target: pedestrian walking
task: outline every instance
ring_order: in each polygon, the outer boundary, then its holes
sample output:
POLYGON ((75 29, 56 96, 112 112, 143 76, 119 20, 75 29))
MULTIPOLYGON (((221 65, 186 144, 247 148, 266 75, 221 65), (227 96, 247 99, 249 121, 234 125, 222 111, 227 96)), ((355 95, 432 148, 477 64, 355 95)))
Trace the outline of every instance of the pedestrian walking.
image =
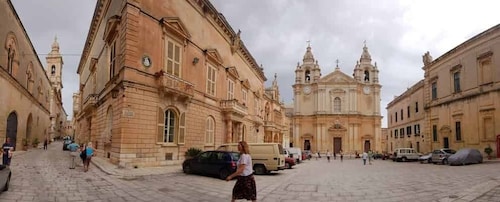
POLYGON ((333 160, 336 160, 336 152, 334 152, 333 155, 333 160))
POLYGON ((365 152, 364 151, 362 155, 363 165, 366 165, 366 161, 368 157, 368 154, 365 152))
POLYGON ((82 161, 82 166, 85 167, 86 153, 86 146, 85 144, 81 144, 80 147, 80 157, 82 161))
POLYGON ((12 143, 11 142, 10 137, 7 137, 5 142, 2 146, 2 151, 3 157, 2 159, 3 165, 10 166, 11 160, 12 159, 12 155, 14 147, 12 143))
POLYGON ((342 163, 343 161, 343 152, 344 151, 340 150, 340 159, 342 163))
POLYGON ((84 164, 84 172, 87 172, 88 171, 92 156, 94 155, 94 150, 92 146, 92 142, 89 142, 86 147, 85 150, 86 156, 84 164))
POLYGON ((330 159, 331 155, 329 151, 328 149, 326 154, 328 162, 330 162, 330 159))
POLYGON ((79 152, 79 145, 72 141, 72 143, 67 146, 70 152, 70 164, 69 168, 71 169, 75 169, 76 162, 75 161, 76 157, 78 157, 80 153, 79 152))
POLYGON ((368 153, 368 159, 369 165, 373 165, 372 164, 373 153, 372 150, 369 150, 368 153))
POLYGON ((237 180, 233 188, 231 201, 233 202, 236 200, 243 199, 255 201, 257 200, 256 184, 254 176, 253 177, 252 161, 251 157, 249 153, 249 148, 248 144, 244 141, 240 141, 238 145, 238 150, 240 153, 240 157, 237 163, 237 170, 226 178, 227 182, 237 176, 237 180))
POLYGON ((47 150, 48 144, 48 138, 45 138, 43 146, 44 150, 47 150))

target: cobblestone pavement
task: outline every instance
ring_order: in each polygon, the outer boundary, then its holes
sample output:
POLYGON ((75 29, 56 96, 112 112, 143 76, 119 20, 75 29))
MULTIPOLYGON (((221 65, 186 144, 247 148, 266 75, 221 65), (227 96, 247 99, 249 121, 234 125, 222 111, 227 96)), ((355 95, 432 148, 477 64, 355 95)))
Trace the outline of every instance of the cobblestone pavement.
MULTIPOLYGON (((456 166, 421 164, 416 162, 402 163, 378 160, 371 165, 363 165, 360 159, 345 159, 343 163, 336 159, 329 163, 324 159, 316 160, 312 159, 298 165, 292 169, 276 172, 263 176, 256 176, 258 195, 258 201, 383 201, 482 201, 500 201, 500 161, 488 161, 480 165, 456 166)), ((120 169, 100 158, 95 158, 94 164, 87 173, 82 172, 82 167, 72 170, 68 169, 69 153, 61 150, 61 143, 52 143, 48 151, 33 150, 14 156, 12 167, 13 173, 10 190, 0 194, 0 201, 169 201, 229 201, 235 180, 228 182, 211 177, 183 174, 179 165, 159 168, 120 169)))

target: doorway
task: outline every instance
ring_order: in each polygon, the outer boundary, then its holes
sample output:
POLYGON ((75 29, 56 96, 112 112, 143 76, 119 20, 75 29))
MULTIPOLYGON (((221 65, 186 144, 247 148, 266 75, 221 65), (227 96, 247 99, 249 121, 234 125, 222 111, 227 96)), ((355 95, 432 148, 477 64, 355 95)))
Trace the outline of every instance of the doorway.
POLYGON ((364 145, 364 151, 367 152, 370 150, 371 150, 371 145, 369 140, 365 140, 364 145))
POLYGON ((448 137, 444 137, 443 140, 443 148, 449 148, 449 138, 448 137))
POLYGON ((310 140, 304 140, 304 150, 309 150, 310 152, 311 149, 310 140))
POLYGON ((8 117, 7 122, 6 138, 7 137, 9 137, 13 146, 14 146, 14 151, 16 147, 17 134, 17 130, 18 124, 17 115, 15 112, 11 112, 8 117))
POLYGON ((342 138, 338 137, 334 137, 334 146, 333 150, 335 154, 341 153, 340 152, 341 149, 342 151, 342 138))

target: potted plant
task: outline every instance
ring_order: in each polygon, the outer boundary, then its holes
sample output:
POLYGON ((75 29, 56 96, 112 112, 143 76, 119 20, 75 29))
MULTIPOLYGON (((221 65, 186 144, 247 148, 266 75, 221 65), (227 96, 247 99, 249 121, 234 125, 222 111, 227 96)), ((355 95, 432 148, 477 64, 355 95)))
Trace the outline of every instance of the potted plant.
POLYGON ((37 148, 39 143, 39 142, 38 138, 34 138, 32 142, 32 144, 33 148, 37 148))
POLYGON ((489 144, 488 147, 485 148, 484 151, 486 153, 489 160, 491 159, 491 154, 493 151, 493 150, 490 146, 489 144))
POLYGON ((25 152, 28 148, 29 143, 27 142, 29 142, 27 138, 23 138, 22 141, 23 149, 25 152))
POLYGON ((203 151, 201 149, 192 147, 193 148, 189 148, 185 153, 185 157, 186 159, 190 159, 196 156, 203 151))

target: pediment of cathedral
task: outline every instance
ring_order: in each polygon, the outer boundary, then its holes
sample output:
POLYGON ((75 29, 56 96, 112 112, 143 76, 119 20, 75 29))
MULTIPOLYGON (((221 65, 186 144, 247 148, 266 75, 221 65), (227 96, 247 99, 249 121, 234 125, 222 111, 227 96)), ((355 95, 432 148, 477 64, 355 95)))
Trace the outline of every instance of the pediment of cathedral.
POLYGON ((330 131, 339 131, 346 130, 346 129, 342 124, 338 123, 335 123, 331 125, 328 129, 330 131))
POLYGON ((319 80, 319 82, 326 83, 349 83, 356 82, 355 79, 347 75, 340 71, 335 71, 325 76, 319 80))

